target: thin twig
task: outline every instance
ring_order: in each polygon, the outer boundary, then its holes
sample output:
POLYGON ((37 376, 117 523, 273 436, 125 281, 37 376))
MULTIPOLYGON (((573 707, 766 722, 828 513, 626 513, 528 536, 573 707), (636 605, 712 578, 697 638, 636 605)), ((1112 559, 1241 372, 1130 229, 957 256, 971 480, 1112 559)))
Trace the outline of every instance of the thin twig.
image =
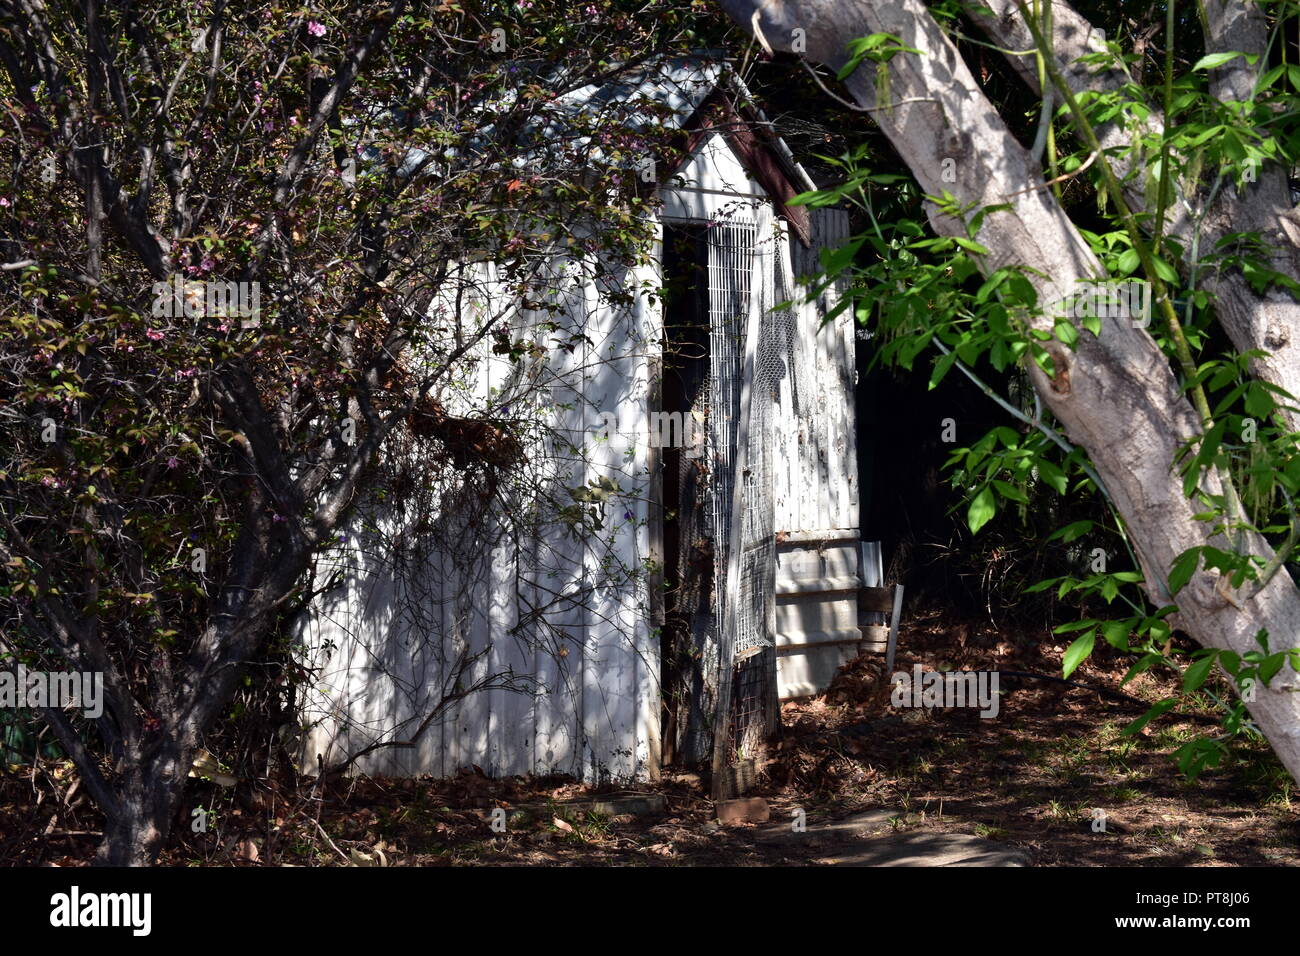
POLYGON ((817 74, 802 57, 799 62, 814 80, 822 91, 840 105, 856 112, 870 113, 880 111, 890 112, 894 107, 911 103, 930 102, 938 102, 935 98, 923 97, 909 98, 874 107, 861 106, 843 98, 829 89, 817 74))
POLYGON ((312 817, 312 822, 330 847, 346 862, 351 863, 352 859, 338 847, 318 821, 312 817))
POLYGON ((1002 198, 1007 199, 1034 191, 1046 189, 1079 175, 1086 171, 1100 155, 1100 150, 1092 152, 1084 163, 1077 169, 1072 172, 1064 174, 1044 183, 1035 185, 1006 195, 1002 198))

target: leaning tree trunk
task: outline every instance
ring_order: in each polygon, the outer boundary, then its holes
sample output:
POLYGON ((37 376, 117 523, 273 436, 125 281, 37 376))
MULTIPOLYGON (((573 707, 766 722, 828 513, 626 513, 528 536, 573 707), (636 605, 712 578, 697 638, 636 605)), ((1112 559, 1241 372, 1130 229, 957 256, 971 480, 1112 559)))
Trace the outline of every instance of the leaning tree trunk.
MULTIPOLYGON (((1202 288, 1213 296, 1217 319, 1239 352, 1258 350, 1269 354, 1250 359, 1252 374, 1300 397, 1300 303, 1280 288, 1257 295, 1239 270, 1206 268, 1204 261, 1219 241, 1234 233, 1255 232, 1268 244, 1269 267, 1294 278, 1300 277, 1300 217, 1293 203, 1286 169, 1262 166, 1240 187, 1224 178, 1197 227, 1196 208, 1201 200, 1195 184, 1180 184, 1166 212, 1165 233, 1179 240, 1184 271, 1195 273, 1202 288)), ((1211 93, 1220 100, 1248 101, 1260 72, 1267 68, 1268 26, 1255 4, 1217 0, 1203 8, 1207 18, 1207 53, 1232 49, 1259 56, 1254 63, 1241 56, 1210 72, 1211 93)), ((1055 65, 1073 93, 1120 93, 1132 79, 1118 64, 1102 69, 1079 62, 1085 55, 1106 54, 1106 37, 1062 0, 1052 0, 1049 37, 1055 65)), ((1034 52, 1034 36, 1014 0, 966 0, 964 5, 970 19, 991 38, 1030 90, 1042 94, 1034 52)), ((1130 152, 1132 130, 1116 120, 1096 126, 1097 138, 1106 149, 1117 151, 1110 162, 1125 185, 1125 197, 1133 211, 1156 215, 1148 203, 1147 178, 1130 152)), ((1145 134, 1155 137, 1163 135, 1164 118, 1157 104, 1150 104, 1150 112, 1140 126, 1145 134)), ((1300 410, 1277 410, 1289 429, 1300 432, 1300 410)))
MULTIPOLYGON (((958 52, 918 0, 720 0, 729 15, 747 28, 756 22, 767 44, 788 51, 798 37, 808 57, 837 69, 847 61, 845 46, 850 39, 887 32, 921 53, 899 53, 890 60, 890 104, 878 104, 871 63, 845 80, 854 101, 868 110, 928 195, 951 192, 963 207, 1008 204, 1009 209, 987 215, 976 239, 992 252, 979 261, 985 274, 1013 264, 1025 267, 1042 303, 1061 303, 1082 281, 1104 279, 1103 271, 1072 222, 1047 189, 1037 163, 1011 133, 975 81, 958 52), (944 169, 956 169, 956 183, 942 179, 944 169)), ((1201 432, 1198 417, 1181 392, 1168 362, 1148 332, 1116 318, 1104 319, 1100 337, 1080 332, 1077 352, 1052 348, 1057 373, 1049 379, 1032 363, 1028 366, 1035 388, 1074 441, 1089 453, 1134 542, 1151 598, 1159 605, 1173 603, 1163 584, 1176 557, 1190 548, 1208 544, 1229 547, 1193 517, 1199 509, 1184 495, 1172 465, 1178 449, 1201 432)), ((1218 575, 1200 570, 1177 597, 1177 624, 1203 646, 1245 652, 1258 649, 1254 636, 1263 628, 1277 642, 1292 641, 1300 629, 1300 592, 1284 572, 1256 595, 1232 594, 1240 610, 1217 592, 1218 575)), ((1286 668, 1247 705, 1254 718, 1293 778, 1300 777, 1300 680, 1286 668)), ((966 236, 966 226, 929 207, 931 223, 940 234, 966 236)), ((1244 544, 1255 554, 1270 559, 1273 550, 1259 536, 1248 536, 1244 544)), ((1033 327, 1051 331, 1054 321, 1047 313, 1027 317, 1033 327)), ((1204 481, 1207 492, 1217 492, 1213 475, 1204 481)))

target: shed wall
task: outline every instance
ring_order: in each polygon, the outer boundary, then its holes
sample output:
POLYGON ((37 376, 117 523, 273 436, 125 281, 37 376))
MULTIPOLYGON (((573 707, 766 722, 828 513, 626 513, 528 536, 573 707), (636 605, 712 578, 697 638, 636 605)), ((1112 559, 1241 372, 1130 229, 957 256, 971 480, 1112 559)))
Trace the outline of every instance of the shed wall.
MULTIPOLYGON (((522 312, 512 319, 516 333, 579 342, 571 351, 552 347, 524 373, 483 346, 474 373, 444 396, 449 412, 469 418, 497 415, 511 402, 548 426, 530 439, 526 475, 468 508, 472 487, 439 512, 433 533, 415 517, 372 502, 362 506, 344 542, 317 562, 317 584, 337 575, 338 583, 300 623, 304 658, 317 672, 303 702, 303 769, 336 764, 371 746, 404 740, 410 746, 380 746, 354 762, 351 769, 375 775, 450 775, 474 765, 491 775, 564 772, 589 781, 644 779, 658 774, 661 697, 658 629, 652 627, 646 563, 651 553, 651 461, 647 427, 662 330, 653 264, 631 269, 623 287, 642 290, 631 304, 610 306, 574 263, 557 264, 557 284, 568 296, 561 315, 522 312), (537 521, 537 534, 519 536, 515 518, 575 504, 570 491, 614 481, 618 491, 597 506, 604 525, 599 533, 572 534, 552 517, 537 521), (395 540, 412 543, 405 567, 381 558, 395 540)), ((833 289, 815 303, 794 305, 792 333, 781 349, 787 379, 773 394, 773 494, 777 534, 776 609, 779 690, 783 698, 823 689, 856 632, 857 475, 853 427, 853 339, 849 315, 821 328, 821 318, 836 300, 833 289)), ((665 216, 717 216, 762 194, 719 137, 711 137, 685 170, 685 188, 664 190, 665 216)), ((777 298, 796 299, 793 278, 816 268, 818 248, 837 245, 848 231, 844 213, 815 209, 813 250, 777 233, 777 298)), ((491 266, 481 268, 490 300, 491 266)))
MULTIPOLYGON (((520 314, 514 322, 516 335, 548 335, 581 343, 571 351, 552 347, 521 389, 518 368, 483 348, 475 374, 446 403, 450 412, 469 418, 502 414, 503 403, 520 402, 517 414, 535 414, 548 428, 528 449, 528 462, 518 484, 475 507, 467 497, 444 509, 432 532, 380 505, 364 504, 344 545, 324 557, 317 569, 318 582, 337 571, 343 580, 304 620, 300 631, 306 659, 320 670, 303 705, 305 769, 333 764, 382 741, 410 741, 414 746, 382 746, 355 762, 354 770, 377 775, 451 774, 476 765, 489 775, 564 772, 592 781, 643 778, 657 774, 659 705, 657 636, 649 628, 644 562, 648 554, 648 498, 646 444, 605 426, 604 412, 620 422, 646 421, 649 353, 659 339, 657 306, 644 294, 620 308, 601 302, 591 281, 576 279, 563 315, 520 314), (603 480, 615 482, 619 490, 594 507, 604 529, 576 535, 564 521, 544 517, 530 538, 515 533, 526 512, 574 506, 573 490, 603 480), (377 557, 403 536, 430 538, 406 568, 394 568, 377 557), (560 327, 544 332, 538 324, 554 320, 560 327)), ((654 282, 654 268, 644 265, 627 274, 627 289, 654 282)))
POLYGON ((795 302, 796 332, 789 350, 790 384, 778 397, 774 444, 778 450, 774 492, 777 530, 776 613, 778 692, 783 700, 823 692, 841 663, 856 655, 861 637, 857 624, 859 501, 854 393, 856 384, 853 319, 847 308, 823 325, 823 320, 838 304, 841 289, 834 285, 809 304, 795 280, 818 271, 820 250, 837 248, 848 239, 848 219, 843 209, 811 209, 812 248, 793 240, 786 242, 778 280, 795 302))

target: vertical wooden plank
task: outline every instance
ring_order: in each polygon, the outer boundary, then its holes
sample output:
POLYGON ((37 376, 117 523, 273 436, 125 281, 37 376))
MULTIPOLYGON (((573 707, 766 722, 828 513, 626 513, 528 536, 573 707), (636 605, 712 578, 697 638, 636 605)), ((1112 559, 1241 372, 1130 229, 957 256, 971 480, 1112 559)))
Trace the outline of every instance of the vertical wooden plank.
POLYGON ((741 614, 752 613, 753 608, 741 608, 739 583, 742 566, 742 552, 745 544, 743 515, 747 504, 744 477, 749 468, 750 434, 754 397, 756 358, 763 312, 772 303, 764 294, 770 277, 763 273, 772 267, 764 257, 764 241, 770 251, 773 232, 771 206, 762 203, 756 210, 756 236, 744 337, 744 355, 742 364, 739 412, 733 461, 735 480, 732 496, 731 531, 727 557, 727 589, 725 596, 719 655, 718 721, 715 727, 712 766, 712 798, 716 801, 734 796, 726 770, 730 765, 729 747, 731 743, 728 733, 735 672, 734 658, 741 614))
POLYGON ((792 501, 797 483, 793 478, 792 466, 797 460, 797 445, 798 431, 795 410, 795 396, 798 385, 797 378, 798 314, 795 302, 800 292, 793 280, 791 257, 791 243, 798 243, 788 229, 783 231, 775 247, 774 260, 776 299, 792 303, 778 328, 783 333, 778 340, 779 360, 785 370, 776 385, 778 399, 772 403, 772 489, 774 513, 774 529, 779 532, 793 529, 792 501))
MULTIPOLYGON (((814 318, 818 361, 816 378, 818 383, 817 448, 816 458, 818 474, 817 530, 830 529, 836 471, 833 466, 836 460, 833 438, 834 414, 834 400, 837 393, 836 364, 833 357, 830 331, 823 323, 827 310, 825 305, 827 298, 824 294, 814 318)), ((818 233, 815 244, 820 247, 825 245, 827 239, 826 218, 821 216, 817 225, 818 233)))
MULTIPOLYGON (((482 686, 491 678, 493 659, 492 607, 494 582, 492 571, 492 526, 483 516, 491 502, 485 499, 481 508, 472 513, 448 516, 459 520, 466 532, 457 539, 464 543, 463 558, 456 563, 464 585, 456 596, 464 641, 471 663, 462 681, 466 688, 482 686)), ((474 690, 461 703, 457 728, 458 769, 476 765, 486 771, 490 765, 489 740, 492 729, 492 694, 474 690)), ((488 404, 493 382, 493 368, 488 352, 480 349, 474 384, 466 398, 468 414, 480 413, 488 404)), ((474 269, 479 292, 475 296, 490 315, 499 304, 495 263, 482 262, 474 269)))
MULTIPOLYGON (((638 614, 636 669, 636 720, 634 770, 636 776, 659 780, 662 753, 661 728, 661 657, 660 632, 665 622, 663 603, 663 569, 665 557, 663 538, 663 489, 662 456, 658 448, 652 447, 647 429, 645 440, 638 440, 638 468, 642 473, 646 494, 638 496, 635 508, 638 524, 638 553, 646 555, 654 568, 633 596, 641 598, 642 608, 633 601, 633 611, 638 614)), ((644 359, 646 410, 662 410, 662 349, 664 338, 663 300, 657 298, 653 304, 644 296, 638 296, 644 359)), ((663 221, 657 221, 650 265, 637 271, 645 278, 656 280, 651 287, 663 284, 658 264, 662 263, 663 221)), ((689 441, 689 435, 683 434, 683 441, 689 441)))
MULTIPOLYGON (((407 703, 397 694, 403 675, 391 649, 392 643, 403 636, 394 624, 395 593, 394 580, 385 568, 377 566, 362 553, 358 561, 358 603, 349 623, 348 683, 356 696, 349 715, 360 728, 347 738, 349 755, 372 743, 393 739, 400 715, 407 703)), ((362 759, 357 769, 373 774, 390 775, 398 768, 398 757, 391 748, 383 748, 362 759)), ((400 517, 389 514, 382 519, 379 535, 400 524, 400 517)))
MULTIPOLYGON (((801 411, 801 468, 800 531, 812 531, 821 528, 820 505, 823 484, 820 463, 824 426, 824 384, 822 377, 821 339, 819 325, 820 314, 817 302, 805 302, 800 305, 800 323, 802 342, 805 351, 807 376, 805 393, 807 398, 801 411)), ((801 274, 814 275, 820 266, 817 257, 820 224, 815 218, 812 223, 813 233, 813 248, 803 251, 801 274)))
MULTIPOLYGON (((504 542, 494 550, 490 568, 491 590, 487 621, 492 642, 490 672, 495 675, 528 674, 532 663, 524 653, 523 647, 513 632, 519 618, 520 585, 517 548, 515 543, 504 542)), ((528 727, 529 707, 528 697, 501 685, 490 692, 489 706, 490 724, 486 771, 499 776, 524 773, 530 769, 532 742, 528 727)), ((505 676, 498 676, 499 684, 509 679, 505 676)))
MULTIPOLYGON (((840 384, 841 471, 843 484, 843 494, 837 528, 857 530, 858 526, 859 497, 857 467, 856 420, 856 350, 855 319, 851 309, 847 309, 837 317, 835 328, 838 333, 840 345, 840 363, 837 369, 837 380, 840 384)), ((848 240, 847 214, 841 209, 826 209, 831 237, 837 247, 848 240)), ((836 284, 832 305, 837 305, 842 299, 844 292, 842 284, 836 284)))
MULTIPOLYGON (((832 366, 828 371, 828 380, 834 390, 832 395, 833 413, 831 419, 832 432, 829 437, 835 456, 830 469, 835 490, 828 529, 847 528, 849 502, 849 471, 851 464, 847 457, 848 427, 851 393, 846 372, 850 364, 845 354, 844 328, 847 315, 843 312, 825 326, 832 366)), ((837 245, 842 241, 838 235, 836 210, 827 209, 827 239, 837 245)), ((840 296, 837 288, 827 296, 828 311, 839 304, 840 296)))
POLYGON ((823 428, 826 412, 826 382, 822 381, 822 338, 818 324, 819 314, 815 303, 804 303, 801 321, 809 371, 809 403, 803 416, 803 440, 801 460, 803 468, 803 496, 800 502, 800 531, 815 531, 822 526, 820 519, 820 502, 822 498, 822 467, 823 428))
POLYGON ((895 588, 887 644, 885 673, 887 677, 892 676, 898 636, 898 627, 901 610, 904 589, 902 584, 897 584, 895 588))
MULTIPOLYGON (((582 711, 582 661, 586 622, 583 600, 585 544, 558 522, 550 524, 544 540, 539 540, 538 602, 549 609, 542 615, 535 669, 539 687, 534 704, 535 720, 534 765, 540 773, 582 773, 581 715, 582 711)), ((554 402, 554 432, 547 440, 547 457, 552 464, 556 493, 586 483, 585 450, 590 412, 585 406, 581 382, 586 348, 580 347, 570 352, 557 348, 551 348, 551 389, 554 402)), ((564 310, 555 317, 560 326, 553 335, 559 341, 586 329, 585 307, 581 295, 573 293, 571 284, 577 280, 577 266, 566 261, 557 264, 556 288, 563 289, 564 310)))
MULTIPOLYGON (((430 572, 436 576, 436 580, 430 582, 429 592, 437 604, 430 614, 438 626, 439 653, 437 662, 430 674, 430 686, 436 702, 441 699, 447 688, 449 655, 452 651, 452 641, 447 604, 448 558, 444 551, 439 551, 431 563, 430 572)), ((451 772, 448 768, 448 746, 453 736, 451 715, 446 713, 428 731, 429 758, 423 764, 428 772, 438 777, 446 776, 451 772)))
MULTIPOLYGON (((519 558, 527 543, 518 539, 510 514, 493 518, 493 542, 485 571, 489 582, 489 598, 486 608, 487 625, 491 645, 488 670, 497 686, 488 692, 489 726, 485 771, 500 776, 527 772, 531 764, 532 741, 529 726, 530 708, 528 699, 507 685, 515 674, 524 677, 530 674, 533 663, 525 645, 514 632, 519 621, 522 578, 519 558)), ((484 394, 485 408, 494 409, 507 397, 502 392, 513 381, 516 371, 514 362, 492 353, 486 359, 487 388, 484 394)), ((515 311, 508 320, 514 335, 527 334, 528 317, 515 311)), ((489 505, 492 509, 518 510, 527 504, 521 500, 505 503, 495 500, 489 505)))
POLYGON ((855 530, 860 529, 860 493, 858 465, 856 386, 857 382, 856 349, 856 319, 851 308, 846 310, 842 323, 844 339, 844 357, 845 365, 843 370, 845 397, 845 459, 844 464, 847 489, 847 504, 843 527, 855 530))
MULTIPOLYGON (((590 609, 583 665, 584 695, 583 726, 589 753, 588 772, 593 780, 626 779, 631 775, 636 733, 636 620, 627 610, 629 585, 621 578, 635 566, 634 536, 624 493, 635 492, 630 475, 624 470, 630 438, 618 430, 607 440, 590 444, 589 469, 593 476, 612 479, 622 489, 603 504, 605 529, 589 537, 586 559, 587 574, 595 586, 590 609)), ((611 308, 599 301, 595 288, 588 286, 587 299, 595 321, 590 352, 593 357, 583 381, 597 410, 614 412, 622 429, 637 429, 646 419, 645 394, 635 395, 637 373, 631 310, 623 307, 611 308)))

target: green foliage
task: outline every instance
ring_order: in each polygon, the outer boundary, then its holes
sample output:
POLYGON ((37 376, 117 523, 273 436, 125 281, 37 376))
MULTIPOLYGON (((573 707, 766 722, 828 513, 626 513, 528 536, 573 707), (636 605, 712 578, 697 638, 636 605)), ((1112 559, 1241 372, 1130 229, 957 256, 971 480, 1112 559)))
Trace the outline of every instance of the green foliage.
MULTIPOLYGON (((1128 612, 1115 620, 1092 616, 1058 626, 1056 633, 1073 635, 1062 669, 1069 676, 1093 653, 1099 641, 1137 658, 1125 681, 1159 664, 1182 673, 1184 698, 1200 693, 1218 665, 1236 681, 1268 681, 1287 663, 1300 670, 1300 650, 1247 655, 1240 660, 1226 651, 1198 650, 1184 666, 1167 620, 1184 588, 1199 574, 1232 590, 1262 587, 1281 567, 1298 537, 1293 502, 1300 488, 1297 442, 1277 412, 1297 405, 1295 396, 1250 376, 1249 365, 1260 353, 1237 353, 1214 333, 1214 304, 1206 280, 1237 269, 1257 292, 1300 292, 1300 284, 1270 266, 1267 243, 1258 233, 1240 232, 1190 249, 1152 230, 1156 212, 1188 192, 1247 188, 1266 167, 1293 168, 1300 159, 1300 67, 1287 63, 1280 45, 1298 12, 1289 4, 1270 11, 1273 45, 1253 98, 1242 104, 1210 95, 1205 74, 1251 57, 1239 52, 1210 53, 1170 80, 1167 105, 1160 82, 1079 93, 1053 117, 1053 142, 1074 143, 1074 151, 1052 159, 1096 198, 1096 214, 1073 211, 1089 226, 1079 230, 1111 278, 1135 277, 1151 284, 1155 313, 1148 331, 1168 356, 1205 427, 1180 450, 1175 462, 1185 495, 1197 503, 1207 542, 1181 554, 1157 581, 1145 581, 1117 513, 1109 533, 1094 520, 1072 520, 1046 539, 1072 549, 1097 543, 1100 532, 1113 534, 1099 553, 1125 555, 1118 567, 1049 578, 1024 590, 1099 609, 1119 602, 1128 612), (1100 156, 1093 131, 1106 123, 1127 132, 1130 145, 1100 156), (1148 212, 1133 217, 1116 191, 1136 188, 1146 193, 1148 212), (1269 562, 1250 551, 1252 535, 1273 542, 1278 557, 1269 562), (1165 108, 1163 130, 1149 124, 1156 103, 1165 108), (1111 169, 1129 168, 1129 180, 1114 180, 1111 169)), ((1029 277, 1014 264, 984 265, 990 252, 979 240, 982 222, 1003 207, 961 207, 949 193, 921 197, 912 182, 874 170, 866 146, 826 159, 842 173, 839 183, 795 198, 812 206, 846 202, 859 208, 867 228, 840 250, 826 254, 810 295, 841 280, 857 320, 870 328, 877 345, 874 361, 910 371, 928 353, 931 389, 959 370, 1019 421, 1020 429, 999 425, 971 444, 953 449, 946 463, 950 482, 965 495, 964 523, 973 535, 1004 519, 1027 522, 1027 504, 1044 501, 1035 484, 1063 497, 1106 495, 1084 452, 1069 444, 1047 412, 1019 395, 1000 396, 987 382, 1011 375, 1021 383, 1030 367, 1054 377, 1053 349, 1077 350, 1086 335, 1101 336, 1103 325, 1096 313, 1056 316, 1049 333, 1025 320, 1042 312, 1029 277), (923 200, 948 219, 965 224, 965 235, 932 236, 924 219, 923 200)), ((1225 738, 1192 740, 1174 754, 1184 772, 1193 776, 1222 761, 1224 741, 1249 726, 1243 703, 1223 704, 1225 738)), ((881 64, 898 51, 896 38, 878 34, 850 44, 854 68, 868 57, 881 64)), ((1130 69, 1138 58, 1114 41, 1081 61, 1093 69, 1130 69)), ((1180 703, 1177 697, 1161 702, 1128 728, 1133 733, 1180 703)))
MULTIPOLYGON (((350 517, 400 559, 406 552, 353 511, 360 498, 413 509, 415 537, 435 538, 434 516, 454 512, 472 523, 511 488, 533 488, 542 465, 521 452, 543 436, 536 365, 585 345, 546 320, 591 287, 602 307, 631 301, 628 270, 647 261, 654 240, 653 195, 637 168, 677 154, 665 104, 640 100, 578 111, 570 94, 589 85, 633 80, 649 58, 686 54, 726 33, 721 14, 699 3, 596 1, 581 17, 557 0, 421 3, 394 17, 391 3, 334 0, 304 8, 263 0, 196 11, 173 3, 101 4, 93 38, 82 15, 0 13, 0 97, 12 121, 0 129, 0 260, 0 293, 0 646, 34 653, 49 670, 88 660, 107 673, 106 731, 74 726, 91 750, 80 771, 91 778, 104 744, 149 748, 266 710, 266 694, 311 679, 289 654, 285 618, 339 577, 323 573, 350 517), (526 385, 468 409, 462 400, 489 350, 526 385), (253 322, 228 309, 184 308, 216 283, 256 284, 261 304, 253 322), (275 676, 240 687, 233 675, 255 658, 275 676), (505 315, 538 316, 527 336, 502 331, 505 315), (492 299, 477 265, 492 262, 492 299), (561 281, 554 272, 560 258, 574 266, 561 281)), ((545 501, 504 514, 517 527, 607 521, 613 490, 595 486, 575 500, 545 501)))

